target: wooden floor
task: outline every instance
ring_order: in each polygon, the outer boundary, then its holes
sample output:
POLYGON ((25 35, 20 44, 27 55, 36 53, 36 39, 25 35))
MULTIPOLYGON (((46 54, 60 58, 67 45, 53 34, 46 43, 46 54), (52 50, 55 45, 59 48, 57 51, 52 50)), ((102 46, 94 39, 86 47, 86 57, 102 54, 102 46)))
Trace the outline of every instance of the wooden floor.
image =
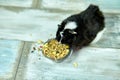
POLYGON ((0 7, 0 80, 120 80, 120 14, 105 13, 105 19, 106 29, 101 39, 96 43, 83 48, 77 52, 72 54, 72 56, 66 59, 64 62, 60 63, 56 63, 44 57, 40 51, 39 55, 37 52, 31 53, 32 48, 37 40, 41 40, 45 41, 48 39, 55 37, 55 35, 57 28, 57 24, 59 24, 63 19, 72 14, 77 12, 72 11, 68 13, 69 12, 50 11, 41 9, 41 10, 30 9, 26 9, 18 11, 11 10, 4 8, 0 7))

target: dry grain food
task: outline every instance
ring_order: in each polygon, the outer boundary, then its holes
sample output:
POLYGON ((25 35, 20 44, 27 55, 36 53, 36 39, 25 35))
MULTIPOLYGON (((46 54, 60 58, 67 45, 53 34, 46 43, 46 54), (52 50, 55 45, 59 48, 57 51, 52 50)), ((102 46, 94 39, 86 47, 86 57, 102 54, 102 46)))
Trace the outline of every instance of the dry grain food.
POLYGON ((70 51, 70 47, 68 45, 59 43, 57 40, 53 39, 50 40, 43 45, 42 50, 43 54, 47 57, 54 60, 58 60, 62 59, 68 55, 70 51))

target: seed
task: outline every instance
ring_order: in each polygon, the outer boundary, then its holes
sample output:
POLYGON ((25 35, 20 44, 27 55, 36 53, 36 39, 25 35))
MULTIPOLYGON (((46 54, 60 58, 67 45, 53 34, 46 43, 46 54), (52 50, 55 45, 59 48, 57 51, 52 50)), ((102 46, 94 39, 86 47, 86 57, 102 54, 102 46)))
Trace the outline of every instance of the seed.
POLYGON ((33 50, 36 50, 35 46, 34 48, 33 46, 33 50))
POLYGON ((37 42, 38 44, 42 44, 45 43, 41 40, 38 40, 37 42))
POLYGON ((32 54, 34 51, 31 51, 32 54))
POLYGON ((74 62, 73 65, 74 67, 78 67, 78 63, 76 62, 74 62))
POLYGON ((40 46, 40 48, 43 48, 43 46, 40 46))

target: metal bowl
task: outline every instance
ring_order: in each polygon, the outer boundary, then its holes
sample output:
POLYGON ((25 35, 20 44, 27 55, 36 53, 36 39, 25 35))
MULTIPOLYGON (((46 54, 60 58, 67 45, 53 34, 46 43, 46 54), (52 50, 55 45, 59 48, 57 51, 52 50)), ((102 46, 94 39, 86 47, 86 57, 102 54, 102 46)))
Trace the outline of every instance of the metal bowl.
MULTIPOLYGON (((66 58, 70 57, 73 52, 72 48, 69 48, 69 52, 63 57, 59 59, 54 59, 50 57, 49 58, 46 54, 45 56, 43 49, 42 51, 43 55, 48 58, 56 62, 61 62, 65 60, 66 58)), ((49 42, 54 39, 55 40, 54 38, 47 40, 43 45, 49 42)))

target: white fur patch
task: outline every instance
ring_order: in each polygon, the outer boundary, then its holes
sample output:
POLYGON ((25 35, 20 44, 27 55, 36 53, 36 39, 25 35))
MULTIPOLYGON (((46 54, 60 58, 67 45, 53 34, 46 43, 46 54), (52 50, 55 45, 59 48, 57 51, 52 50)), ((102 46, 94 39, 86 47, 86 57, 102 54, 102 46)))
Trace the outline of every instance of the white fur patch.
POLYGON ((61 38, 59 42, 61 43, 61 41, 63 37, 63 35, 62 34, 65 29, 75 29, 77 26, 75 22, 70 22, 66 24, 64 30, 60 32, 61 38))
POLYGON ((75 29, 77 27, 76 22, 70 22, 65 25, 65 29, 75 29))
POLYGON ((105 30, 105 27, 103 30, 98 33, 96 37, 91 43, 92 44, 97 43, 95 42, 99 41, 103 34, 105 30))

